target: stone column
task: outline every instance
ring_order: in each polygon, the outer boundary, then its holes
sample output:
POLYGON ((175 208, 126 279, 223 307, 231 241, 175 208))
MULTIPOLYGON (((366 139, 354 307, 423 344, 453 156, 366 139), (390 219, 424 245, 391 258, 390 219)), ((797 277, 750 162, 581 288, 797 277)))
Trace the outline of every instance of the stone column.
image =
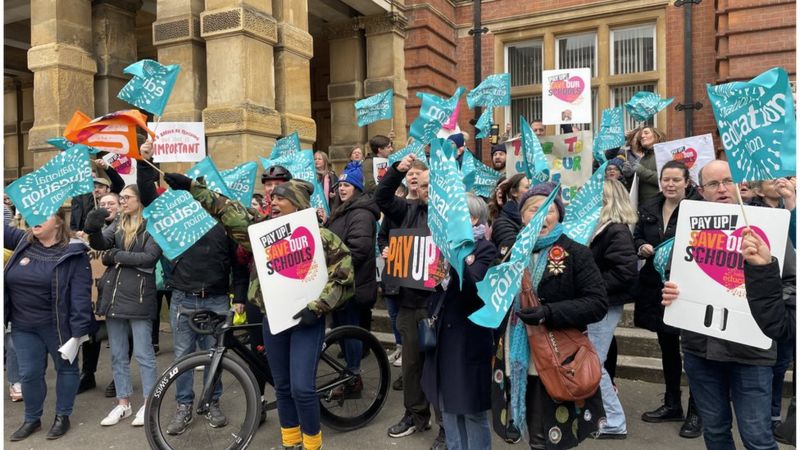
POLYGON ((388 13, 384 15, 364 17, 366 35, 367 77, 364 83, 364 98, 373 95, 390 88, 394 88, 394 121, 379 121, 368 126, 368 138, 378 134, 387 135, 393 127, 396 136, 394 140, 396 148, 401 148, 405 146, 407 134, 406 111, 406 105, 408 94, 405 73, 405 59, 404 55, 405 31, 407 20, 402 13, 388 13))
POLYGON ((282 134, 287 135, 297 131, 304 148, 310 148, 316 139, 316 126, 311 113, 310 60, 313 55, 313 38, 308 32, 308 0, 273 0, 273 14, 278 23, 278 41, 274 51, 275 63, 275 99, 276 109, 280 113, 282 134))
POLYGON ((35 121, 30 131, 28 147, 33 153, 33 168, 39 168, 58 151, 45 142, 49 138, 60 136, 75 111, 80 110, 90 116, 94 116, 94 75, 97 69, 92 47, 91 0, 31 0, 31 47, 28 52, 28 67, 34 74, 34 94, 35 121))
POLYGON ((206 41, 208 83, 207 106, 203 112, 209 152, 219 167, 223 169, 266 155, 281 132, 281 117, 276 110, 273 49, 278 39, 277 22, 272 16, 272 0, 206 0, 206 10, 201 16, 201 35, 206 41))
POLYGON ((358 127, 354 103, 364 97, 364 82, 366 67, 365 41, 361 30, 363 25, 358 19, 329 26, 328 35, 330 50, 330 83, 328 87, 328 97, 331 109, 331 145, 329 149, 329 156, 333 163, 343 163, 349 160, 350 150, 357 145, 362 145, 367 141, 366 128, 358 127))
POLYGON ((95 77, 95 113, 99 115, 123 109, 131 109, 131 105, 117 98, 118 93, 131 77, 122 72, 124 68, 137 60, 137 45, 135 32, 136 24, 136 12, 142 7, 142 0, 94 0, 92 8, 92 19, 94 48, 97 64, 97 73, 95 77))

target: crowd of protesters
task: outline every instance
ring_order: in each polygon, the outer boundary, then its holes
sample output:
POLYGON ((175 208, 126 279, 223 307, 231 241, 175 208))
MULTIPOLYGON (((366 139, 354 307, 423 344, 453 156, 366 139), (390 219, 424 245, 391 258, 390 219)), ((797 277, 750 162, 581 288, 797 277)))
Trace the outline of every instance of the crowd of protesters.
MULTIPOLYGON (((274 382, 283 448, 317 450, 323 443, 314 374, 327 326, 354 325, 371 331, 372 311, 379 299, 387 305, 396 347, 388 357, 403 373, 392 385, 402 392, 404 411, 386 433, 394 440, 438 426, 431 449, 491 449, 492 430, 510 443, 525 439, 531 449, 567 449, 586 439, 626 439, 631 418, 626 416, 613 381, 616 365, 615 333, 626 304, 634 303, 634 325, 655 333, 661 351, 664 382, 664 402, 640 417, 647 423, 681 421, 680 437, 704 437, 708 449, 733 448, 731 403, 746 448, 772 449, 795 438, 781 422, 781 397, 785 372, 794 360, 795 240, 796 180, 782 179, 735 185, 726 161, 707 163, 695 184, 683 162, 668 162, 657 173, 653 145, 666 139, 663 132, 647 125, 629 133, 626 146, 608 153, 600 219, 587 245, 574 242, 564 232, 565 211, 559 192, 546 211, 520 290, 499 329, 483 328, 468 318, 484 304, 476 289, 490 267, 508 259, 521 231, 538 212, 557 185, 531 182, 523 173, 501 179, 488 199, 466 194, 475 245, 460 276, 454 268, 444 270, 433 292, 376 281, 376 256, 387 259, 389 234, 394 229, 428 229, 429 168, 412 154, 391 165, 380 180, 373 171, 373 158, 387 158, 394 150, 391 136, 374 136, 365 148, 354 147, 341 174, 335 173, 325 152, 313 155, 317 178, 331 206, 330 214, 318 213, 329 278, 322 295, 297 314, 300 324, 272 335, 253 263, 247 226, 309 208, 313 185, 294 178, 283 166, 272 166, 261 175, 262 190, 245 206, 205 187, 204 181, 169 172, 162 181, 173 189, 188 191, 219 223, 183 254, 169 261, 146 229, 142 211, 159 195, 160 175, 151 167, 140 163, 136 183, 125 186, 119 174, 101 160, 95 161, 95 191, 72 199, 70 215, 64 207, 42 224, 28 229, 14 218, 13 205, 5 202, 5 270, 6 366, 10 400, 25 402, 23 424, 9 439, 21 441, 41 428, 48 354, 57 372, 55 419, 46 437, 54 440, 67 433, 76 395, 94 388, 102 340, 108 339, 113 379, 104 392, 117 402, 98 423, 110 427, 131 416, 131 426, 143 426, 146 401, 156 383, 159 322, 163 299, 168 305, 175 359, 214 344, 188 328, 187 315, 201 309, 224 313, 232 307, 263 327, 262 333, 252 333, 252 342, 263 346, 274 382), (743 243, 748 300, 758 324, 775 343, 764 350, 673 328, 664 323, 664 308, 686 287, 663 281, 654 264, 655 248, 675 235, 680 205, 684 199, 735 204, 737 189, 752 205, 790 210, 793 218, 782 274, 764 242, 754 233, 746 233, 743 243), (576 330, 587 334, 602 367, 599 387, 591 396, 572 402, 554 399, 534 366, 529 331, 541 324, 553 330, 576 330), (418 321, 437 315, 437 345, 432 351, 420 349, 418 321), (88 336, 80 358, 70 363, 59 356, 58 349, 68 338, 88 336), (89 251, 98 251, 105 270, 93 295, 89 251), (134 391, 129 372, 132 356, 140 369, 141 391, 134 391), (689 381, 688 408, 682 408, 681 377, 684 369, 689 381), (632 200, 628 190, 638 182, 638 196, 632 200)), ((192 373, 186 373, 177 381, 176 410, 166 433, 179 436, 193 425, 192 373)), ((217 385, 206 419, 212 428, 226 427, 228 420, 218 403, 225 390, 217 385)), ((341 349, 348 369, 359 375, 363 349, 356 340, 341 349)), ((357 381, 336 387, 332 398, 344 399, 360 395, 363 385, 357 381)), ((502 143, 491 147, 491 167, 504 172, 507 149, 502 143)), ((468 138, 461 132, 448 137, 460 166, 468 138)), ((534 121, 531 128, 538 137, 546 133, 541 121, 534 121)), ((145 159, 152 155, 149 141, 140 148, 145 159)))

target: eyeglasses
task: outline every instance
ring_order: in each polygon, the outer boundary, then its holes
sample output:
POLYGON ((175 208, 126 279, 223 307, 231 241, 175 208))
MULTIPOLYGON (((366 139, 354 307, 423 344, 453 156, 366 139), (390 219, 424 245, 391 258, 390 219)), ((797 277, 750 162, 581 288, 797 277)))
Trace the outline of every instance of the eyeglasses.
POLYGON ((136 198, 135 196, 129 195, 121 195, 119 196, 120 202, 126 202, 130 199, 132 198, 136 198))
POLYGON ((117 203, 109 203, 101 202, 97 204, 99 205, 97 206, 104 208, 115 205, 117 203))
POLYGON ((726 187, 726 188, 730 188, 735 184, 733 180, 729 178, 727 178, 720 181, 713 181, 705 184, 701 186, 702 188, 714 191, 718 191, 722 185, 726 187))

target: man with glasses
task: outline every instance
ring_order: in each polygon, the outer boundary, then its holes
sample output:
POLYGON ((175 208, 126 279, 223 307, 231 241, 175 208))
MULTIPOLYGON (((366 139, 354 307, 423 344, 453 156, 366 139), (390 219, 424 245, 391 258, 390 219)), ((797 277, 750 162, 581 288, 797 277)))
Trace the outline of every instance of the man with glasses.
MULTIPOLYGON (((703 422, 705 445, 710 449, 735 449, 731 429, 732 423, 731 402, 734 406, 740 435, 745 447, 749 449, 778 449, 771 428, 771 414, 772 368, 776 360, 776 344, 765 350, 688 331, 682 329, 681 338, 684 355, 684 368, 688 377, 691 391, 703 422)), ((716 160, 703 167, 699 174, 699 191, 705 201, 737 204, 737 186, 734 182, 727 162, 716 160)), ((793 287, 795 283, 795 252, 787 242, 782 279, 783 288, 793 287)), ((664 288, 662 304, 667 306, 678 297, 679 289, 676 283, 667 281, 664 288)))

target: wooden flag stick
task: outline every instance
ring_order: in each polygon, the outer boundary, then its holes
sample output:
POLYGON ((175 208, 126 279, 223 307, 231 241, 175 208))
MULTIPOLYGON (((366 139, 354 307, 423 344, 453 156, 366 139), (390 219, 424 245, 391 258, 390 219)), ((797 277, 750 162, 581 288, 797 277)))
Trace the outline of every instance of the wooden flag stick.
POLYGON ((162 176, 166 174, 148 160, 146 159, 142 159, 138 161, 143 161, 149 165, 154 169, 159 172, 162 176))
POLYGON ((746 214, 744 206, 739 187, 738 183, 734 183, 736 194, 737 199, 742 211, 743 218, 745 222, 745 224, 749 229, 750 225, 750 224, 746 214))

